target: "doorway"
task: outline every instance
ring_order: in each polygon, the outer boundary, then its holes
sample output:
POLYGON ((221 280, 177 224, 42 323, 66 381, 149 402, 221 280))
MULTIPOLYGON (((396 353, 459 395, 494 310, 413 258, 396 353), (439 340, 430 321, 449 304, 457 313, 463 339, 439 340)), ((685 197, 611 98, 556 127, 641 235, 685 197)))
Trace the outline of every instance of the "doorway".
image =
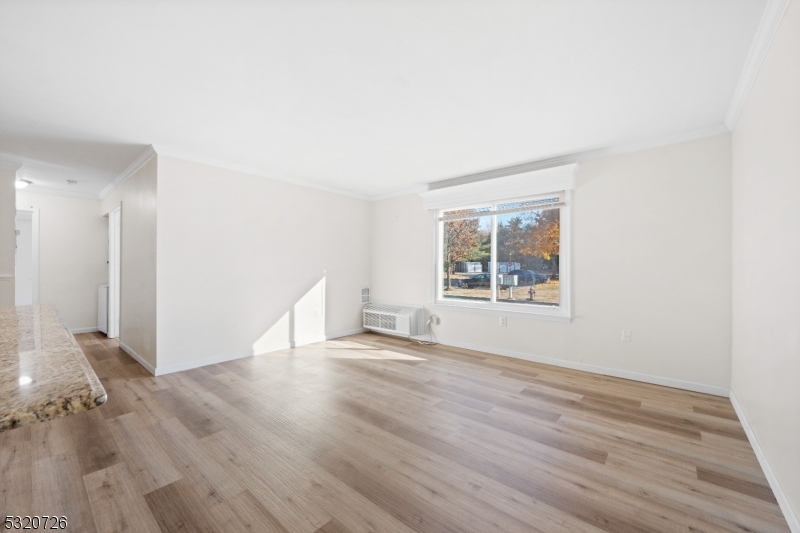
POLYGON ((39 209, 17 209, 15 220, 16 237, 15 250, 15 306, 38 304, 39 294, 39 209))

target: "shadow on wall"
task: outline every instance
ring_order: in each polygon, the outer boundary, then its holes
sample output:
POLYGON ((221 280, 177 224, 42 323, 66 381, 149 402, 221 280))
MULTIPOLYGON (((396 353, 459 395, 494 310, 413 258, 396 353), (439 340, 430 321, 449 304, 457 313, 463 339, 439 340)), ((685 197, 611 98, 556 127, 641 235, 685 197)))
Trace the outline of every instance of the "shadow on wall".
POLYGON ((325 299, 326 277, 324 276, 315 284, 256 341, 252 344, 253 356, 273 351, 302 345, 325 340, 325 299))

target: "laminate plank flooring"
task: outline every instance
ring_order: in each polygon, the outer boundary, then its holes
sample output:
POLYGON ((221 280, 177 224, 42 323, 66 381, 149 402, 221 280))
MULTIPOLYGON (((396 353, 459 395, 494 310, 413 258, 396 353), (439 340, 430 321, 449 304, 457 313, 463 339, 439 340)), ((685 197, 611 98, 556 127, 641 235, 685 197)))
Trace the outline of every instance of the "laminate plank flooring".
POLYGON ((154 378, 110 340, 97 333, 75 336, 109 393, 108 403, 92 411, 0 433, 0 515, 65 515, 71 532, 144 532, 451 533, 750 532, 783 533, 790 531, 728 399, 443 346, 423 346, 400 338, 362 334, 154 378))

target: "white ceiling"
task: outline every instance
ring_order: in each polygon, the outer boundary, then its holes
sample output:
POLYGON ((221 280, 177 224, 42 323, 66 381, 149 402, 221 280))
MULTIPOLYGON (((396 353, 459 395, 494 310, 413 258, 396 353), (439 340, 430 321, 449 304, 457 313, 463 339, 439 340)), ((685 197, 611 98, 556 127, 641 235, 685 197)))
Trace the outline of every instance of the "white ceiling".
POLYGON ((22 171, 39 186, 97 195, 148 147, 253 169, 261 174, 306 181, 374 197, 425 183, 559 155, 674 136, 723 125, 768 0, 368 1, 352 0, 115 2, 3 0, 0 4, 0 160, 25 164, 22 171), (76 179, 80 184, 67 188, 65 179, 76 179))

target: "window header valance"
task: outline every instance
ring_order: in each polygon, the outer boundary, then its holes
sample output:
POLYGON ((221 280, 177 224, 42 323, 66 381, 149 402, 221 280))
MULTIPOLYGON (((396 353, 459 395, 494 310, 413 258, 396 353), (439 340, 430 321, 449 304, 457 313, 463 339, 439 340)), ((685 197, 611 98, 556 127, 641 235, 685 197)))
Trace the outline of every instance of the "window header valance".
POLYGON ((570 164, 508 176, 426 191, 419 194, 423 201, 423 208, 428 210, 449 208, 481 204, 501 200, 542 195, 550 193, 574 189, 574 177, 578 168, 578 164, 570 164))
POLYGON ((443 210, 439 220, 446 221, 467 219, 485 216, 511 214, 515 213, 556 209, 566 206, 563 193, 559 193, 525 200, 499 203, 488 206, 483 206, 474 208, 458 209, 449 211, 443 210))

